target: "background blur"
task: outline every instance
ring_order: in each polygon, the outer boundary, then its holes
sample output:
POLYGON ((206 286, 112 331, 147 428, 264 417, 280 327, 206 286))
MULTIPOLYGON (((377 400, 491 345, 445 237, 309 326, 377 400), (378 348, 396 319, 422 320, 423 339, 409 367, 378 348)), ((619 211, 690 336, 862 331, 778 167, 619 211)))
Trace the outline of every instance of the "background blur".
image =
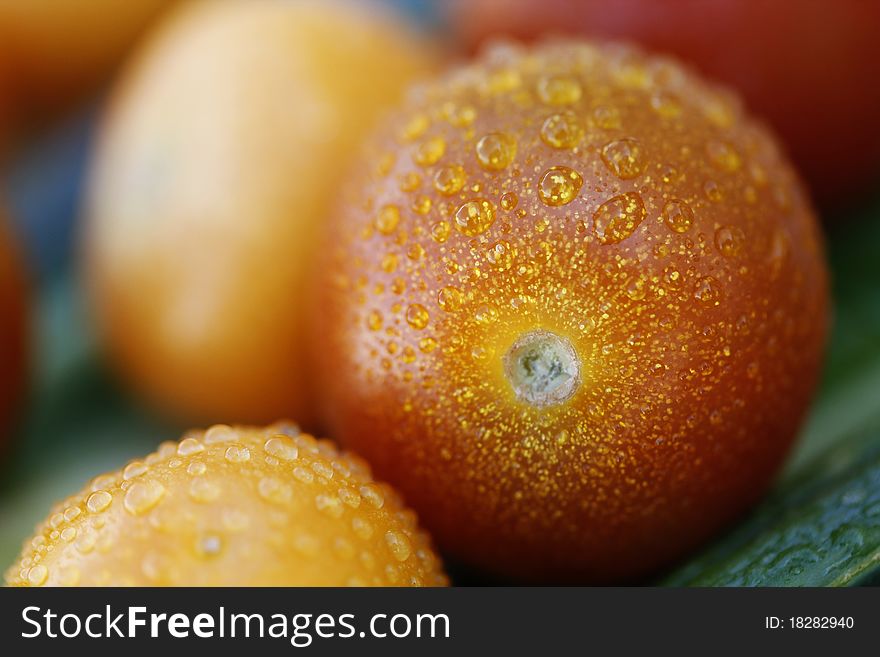
MULTIPOLYGON (((120 385, 101 357, 77 283, 76 236, 84 177, 96 122, 114 75, 109 69, 89 84, 95 90, 63 103, 64 110, 44 117, 36 113, 13 134, 2 182, 16 231, 24 250, 32 286, 31 389, 18 427, 0 458, 0 565, 11 563, 29 533, 54 501, 78 488, 93 475, 121 466, 127 459, 150 452, 161 440, 176 439, 184 428, 146 408, 120 385)), ((673 575, 671 582, 725 583, 714 564, 731 563, 728 557, 747 546, 756 551, 773 531, 770 518, 784 518, 791 532, 798 522, 818 517, 839 542, 820 554, 768 552, 767 573, 777 567, 780 579, 767 583, 811 583, 791 581, 799 560, 808 565, 818 560, 863 559, 858 581, 872 581, 878 568, 875 557, 880 547, 880 475, 855 470, 880 459, 880 181, 856 202, 823 208, 833 279, 835 307, 834 328, 822 390, 796 451, 772 498, 728 537, 673 575), (860 516, 833 524, 850 512, 842 508, 811 508, 830 495, 843 504, 861 490, 860 516), (856 535, 840 527, 857 527, 856 535)), ((432 29, 445 30, 442 0, 386 0, 404 15, 432 29)), ((129 42, 119 44, 117 63, 121 65, 129 51, 129 42)), ((138 30, 132 30, 129 41, 136 43, 138 30)), ((102 3, 111 9, 126 3, 102 3)))

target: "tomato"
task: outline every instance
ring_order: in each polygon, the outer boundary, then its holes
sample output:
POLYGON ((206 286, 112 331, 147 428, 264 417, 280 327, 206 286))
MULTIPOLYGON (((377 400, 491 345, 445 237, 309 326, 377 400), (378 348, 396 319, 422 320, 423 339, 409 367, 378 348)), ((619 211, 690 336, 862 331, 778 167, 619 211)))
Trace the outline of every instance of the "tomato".
POLYGON ((730 94, 671 62, 627 47, 558 41, 527 50, 503 46, 425 87, 379 133, 326 230, 315 297, 313 344, 322 403, 331 434, 367 458, 379 474, 397 485, 444 549, 458 559, 491 572, 526 580, 607 582, 654 571, 703 541, 761 497, 789 449, 815 387, 826 335, 828 298, 827 275, 817 222, 801 184, 773 138, 730 94))
POLYGON ((29 118, 31 112, 51 112, 91 91, 113 71, 131 45, 151 21, 174 0, 29 0, 22 2, 15 0, 1 0, 0 5, 0 68, 6 68, 13 85, 18 117, 29 118))
POLYGON ((25 378, 26 360, 25 335, 26 331, 25 284, 22 266, 2 209, 0 207, 0 364, 0 438, 5 434, 16 414, 22 400, 23 382, 25 378))
POLYGON ((341 178, 365 131, 412 78, 432 66, 433 52, 389 15, 367 12, 352 3, 271 2, 199 2, 182 9, 152 38, 116 90, 103 126, 92 173, 85 244, 86 267, 97 321, 113 359, 129 381, 158 404, 182 416, 209 420, 263 422, 290 415, 308 425, 310 386, 303 355, 304 278, 314 246, 313 233, 322 222, 341 178))
POLYGON ((658 2, 654 0, 458 0, 451 4, 453 21, 464 42, 472 46, 495 34, 529 38, 548 32, 633 40, 658 51, 679 56, 706 74, 734 87, 742 94, 749 108, 769 121, 779 133, 814 194, 830 212, 869 190, 880 176, 880 87, 872 82, 876 58, 875 38, 880 28, 880 3, 849 0, 830 2, 819 0, 734 0, 658 2))
POLYGON ((205 432, 190 432, 178 443, 164 442, 156 453, 131 463, 121 470, 96 477, 81 491, 57 505, 24 547, 20 560, 5 573, 9 586, 292 586, 445 585, 446 578, 425 534, 418 529, 415 516, 390 488, 373 480, 365 463, 284 423, 265 428, 234 428, 218 425, 205 432))

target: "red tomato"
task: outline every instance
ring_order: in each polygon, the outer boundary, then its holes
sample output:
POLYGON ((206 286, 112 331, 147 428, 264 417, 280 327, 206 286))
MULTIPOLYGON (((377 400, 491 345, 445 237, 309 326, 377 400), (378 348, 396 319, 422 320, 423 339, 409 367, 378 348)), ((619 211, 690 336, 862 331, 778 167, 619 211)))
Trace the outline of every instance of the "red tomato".
POLYGON ((751 110, 767 119, 782 137, 794 160, 823 206, 835 201, 848 203, 852 195, 864 192, 880 173, 880 85, 876 84, 877 36, 880 32, 880 2, 859 0, 613 0, 457 0, 451 4, 454 24, 469 47, 498 34, 528 39, 549 31, 632 40, 658 51, 674 54, 697 66, 699 70, 738 89, 751 110))

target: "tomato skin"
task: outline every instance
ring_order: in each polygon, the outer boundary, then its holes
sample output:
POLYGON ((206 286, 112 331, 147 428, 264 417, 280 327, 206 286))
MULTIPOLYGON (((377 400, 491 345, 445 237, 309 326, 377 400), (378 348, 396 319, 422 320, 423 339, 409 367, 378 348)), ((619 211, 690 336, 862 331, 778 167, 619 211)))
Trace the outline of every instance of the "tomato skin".
POLYGON ((418 527, 416 518, 391 488, 372 479, 368 465, 353 455, 340 452, 331 442, 300 433, 294 424, 280 423, 267 427, 231 427, 219 424, 206 431, 189 431, 180 442, 164 442, 157 451, 115 472, 98 475, 81 491, 58 503, 24 547, 20 559, 5 572, 10 586, 440 586, 448 581, 426 535, 418 527))
POLYGON ((411 79, 432 67, 434 53, 392 18, 348 2, 236 2, 211 0, 182 6, 149 41, 117 88, 103 125, 91 178, 84 258, 95 313, 109 351, 127 381, 165 411, 200 421, 269 422, 287 415, 310 427, 309 383, 303 356, 304 278, 314 245, 314 233, 326 214, 343 167, 365 131, 411 79))
POLYGON ((847 207, 867 192, 880 176, 880 130, 876 118, 880 113, 880 88, 870 82, 875 66, 876 36, 880 28, 880 3, 845 0, 834 2, 791 0, 734 0, 657 2, 653 0, 509 0, 457 0, 447 5, 463 43, 471 48, 495 35, 531 39, 548 32, 634 41, 656 51, 681 57, 706 75, 731 86, 743 96, 750 110, 765 118, 775 127, 817 200, 831 213, 839 203, 847 207))
POLYGON ((501 47, 421 90, 378 135, 326 232, 317 284, 313 346, 324 413, 332 435, 366 457, 380 475, 397 485, 444 550, 457 559, 488 572, 525 581, 609 582, 651 573, 706 539, 761 497, 789 449, 816 384, 827 329, 827 278, 817 222, 804 190, 770 134, 744 113, 736 99, 668 61, 625 47, 561 41, 544 43, 531 50, 501 47), (540 406, 519 394, 508 356, 535 333, 554 336, 557 361, 537 358, 542 384, 564 379, 569 347, 578 355, 579 376, 554 389, 562 400, 540 406))
POLYGON ((21 262, 10 232, 5 214, 0 206, 0 362, 2 366, 0 370, 0 442, 4 438, 16 416, 22 399, 26 368, 26 319, 25 282, 21 262))

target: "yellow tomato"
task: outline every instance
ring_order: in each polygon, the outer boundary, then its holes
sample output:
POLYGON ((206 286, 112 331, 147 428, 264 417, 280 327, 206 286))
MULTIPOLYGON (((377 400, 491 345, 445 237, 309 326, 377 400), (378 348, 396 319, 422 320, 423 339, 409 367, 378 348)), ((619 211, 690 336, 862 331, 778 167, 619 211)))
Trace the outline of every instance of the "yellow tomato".
POLYGON ((92 87, 112 71, 130 46, 153 19, 175 0, 0 0, 0 67, 5 67, 14 84, 17 97, 25 108, 48 110, 92 87))
POLYGON ((87 232, 87 264, 98 320, 113 356, 136 385, 161 404, 189 417, 258 422, 290 414, 307 423, 309 383, 303 364, 303 281, 314 246, 313 234, 324 219, 362 135, 414 77, 428 69, 434 56, 405 27, 386 15, 360 3, 214 0, 190 5, 173 16, 151 40, 117 90, 105 122, 94 165, 87 232))
POLYGON ((94 478, 85 489, 57 505, 25 545, 20 560, 6 571, 7 584, 22 586, 96 586, 111 585, 142 586, 404 586, 445 585, 447 580, 425 534, 418 530, 416 517, 389 487, 374 482, 364 461, 338 452, 332 444, 300 433, 293 425, 279 424, 264 428, 234 428, 218 425, 205 432, 189 432, 179 443, 165 442, 158 451, 117 471, 94 478))

